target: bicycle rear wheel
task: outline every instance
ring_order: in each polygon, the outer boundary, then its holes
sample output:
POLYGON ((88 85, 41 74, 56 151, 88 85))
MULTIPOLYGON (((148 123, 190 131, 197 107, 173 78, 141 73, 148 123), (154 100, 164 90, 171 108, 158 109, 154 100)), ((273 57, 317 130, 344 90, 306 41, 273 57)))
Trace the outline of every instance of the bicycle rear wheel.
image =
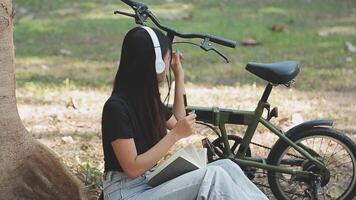
MULTIPOLYGON (((355 186, 356 182, 356 145, 351 139, 333 129, 327 128, 319 127, 307 130, 294 134, 288 136, 291 140, 303 148, 324 164, 330 173, 321 177, 319 189, 315 193, 319 199, 335 199, 350 200, 355 197, 356 190, 355 186)), ((311 195, 312 187, 311 180, 307 180, 297 176, 269 171, 268 174, 268 181, 271 189, 274 195, 278 200, 287 199, 311 199, 311 195)), ((314 172, 319 175, 320 169, 306 158, 285 142, 280 139, 273 147, 268 157, 267 163, 285 168, 300 170, 305 170, 314 172)))

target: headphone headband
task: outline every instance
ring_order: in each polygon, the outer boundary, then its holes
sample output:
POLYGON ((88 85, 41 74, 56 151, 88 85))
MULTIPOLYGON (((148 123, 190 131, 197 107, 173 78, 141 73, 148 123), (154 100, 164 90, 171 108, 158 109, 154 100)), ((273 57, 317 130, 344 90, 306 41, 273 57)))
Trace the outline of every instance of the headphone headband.
POLYGON ((163 72, 165 68, 165 64, 162 58, 162 56, 160 44, 157 36, 153 30, 153 29, 147 26, 140 26, 148 32, 153 43, 155 54, 156 59, 155 61, 155 65, 156 73, 159 74, 163 72))

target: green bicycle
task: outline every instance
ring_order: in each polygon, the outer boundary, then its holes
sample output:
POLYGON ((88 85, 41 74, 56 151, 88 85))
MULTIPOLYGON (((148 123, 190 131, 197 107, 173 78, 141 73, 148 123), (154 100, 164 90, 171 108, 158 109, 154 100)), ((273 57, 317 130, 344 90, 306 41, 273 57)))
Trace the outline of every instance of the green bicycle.
POLYGON ((333 120, 317 120, 305 122, 292 128, 285 133, 268 121, 277 115, 276 109, 270 110, 268 99, 273 87, 282 84, 289 86, 291 82, 297 75, 299 71, 298 63, 291 61, 270 64, 249 63, 246 68, 250 72, 269 82, 268 83, 255 111, 245 111, 229 109, 194 107, 188 107, 188 111, 194 110, 200 123, 209 126, 219 137, 211 143, 207 139, 203 140, 203 145, 208 148, 208 158, 210 163, 218 159, 229 158, 243 168, 249 178, 254 179, 255 168, 266 170, 270 188, 277 199, 343 199, 347 200, 355 198, 356 170, 356 146, 353 141, 343 134, 331 128, 333 120), (271 148, 254 143, 253 144, 270 149, 269 155, 265 158, 251 156, 250 144, 259 123, 279 137, 277 142, 271 148), (228 135, 225 128, 226 124, 242 125, 247 126, 246 132, 242 138, 235 135, 228 135), (262 117, 265 110, 267 110, 267 118, 262 117))
MULTIPOLYGON (((315 120, 302 123, 284 132, 270 122, 270 119, 278 116, 278 111, 275 107, 271 111, 268 99, 274 86, 283 85, 289 87, 299 72, 299 65, 293 61, 286 61, 278 63, 267 64, 257 63, 249 63, 245 69, 268 82, 265 90, 254 111, 244 111, 231 109, 187 106, 187 112, 195 110, 199 123, 211 128, 218 136, 212 143, 207 139, 202 140, 204 147, 208 148, 208 161, 212 162, 227 157, 239 165, 250 179, 254 179, 257 168, 267 171, 268 183, 274 195, 278 200, 289 199, 340 199, 349 200, 354 198, 356 194, 356 145, 350 138, 332 128, 333 120, 315 120), (252 142, 256 129, 260 123, 279 138, 271 148, 252 142), (248 126, 242 138, 233 134, 227 134, 225 124, 230 124, 248 126), (253 156, 250 149, 251 144, 270 149, 269 155, 265 158, 253 156), (267 109, 267 118, 262 116, 267 109)), ((199 45, 205 51, 214 51, 227 61, 227 57, 212 46, 210 42, 233 48, 237 42, 205 34, 180 33, 173 29, 163 25, 159 21, 152 13, 145 4, 130 0, 121 0, 134 10, 134 14, 118 11, 113 12, 135 18, 136 24, 145 25, 145 21, 149 18, 157 27, 166 32, 172 42, 175 36, 182 38, 200 38, 204 41, 199 45)), ((195 44, 190 42, 178 42, 184 43, 195 44)))

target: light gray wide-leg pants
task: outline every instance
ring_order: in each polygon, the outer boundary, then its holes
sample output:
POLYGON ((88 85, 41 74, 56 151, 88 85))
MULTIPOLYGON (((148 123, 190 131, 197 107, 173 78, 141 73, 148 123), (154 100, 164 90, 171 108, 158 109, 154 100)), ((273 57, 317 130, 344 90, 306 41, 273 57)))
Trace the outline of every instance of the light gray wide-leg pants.
POLYGON ((103 181, 104 191, 104 200, 173 200, 258 200, 264 200, 268 199, 245 175, 239 166, 229 159, 222 159, 208 164, 206 168, 198 169, 182 175, 153 188, 147 184, 146 173, 134 179, 129 178, 122 172, 107 173, 110 175, 103 181))

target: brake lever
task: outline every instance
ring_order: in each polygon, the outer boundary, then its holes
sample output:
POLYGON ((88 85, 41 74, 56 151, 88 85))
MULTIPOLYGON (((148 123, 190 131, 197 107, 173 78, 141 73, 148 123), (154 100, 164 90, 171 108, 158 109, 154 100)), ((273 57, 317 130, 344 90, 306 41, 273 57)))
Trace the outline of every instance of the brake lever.
POLYGON ((122 11, 116 10, 118 11, 114 11, 114 14, 119 14, 131 17, 135 18, 136 15, 135 14, 127 13, 122 11))
POLYGON ((229 63, 231 61, 226 57, 228 56, 226 56, 220 51, 213 47, 212 46, 212 50, 225 59, 226 63, 229 63))
POLYGON ((203 50, 208 51, 212 50, 225 59, 226 63, 229 63, 230 62, 228 58, 220 51, 218 50, 209 43, 209 39, 207 38, 206 37, 200 46, 203 50))
POLYGON ((134 14, 121 11, 117 10, 118 11, 114 11, 114 14, 120 14, 126 16, 135 18, 135 21, 137 24, 144 25, 144 21, 148 18, 147 17, 144 13, 142 14, 137 14, 138 13, 136 10, 136 14, 134 14))
POLYGON ((149 16, 149 12, 150 12, 147 5, 133 1, 127 0, 128 1, 121 0, 125 3, 131 7, 135 12, 135 14, 128 13, 120 11, 114 11, 114 14, 120 14, 131 17, 135 18, 135 20, 136 24, 145 25, 145 22, 149 16))

